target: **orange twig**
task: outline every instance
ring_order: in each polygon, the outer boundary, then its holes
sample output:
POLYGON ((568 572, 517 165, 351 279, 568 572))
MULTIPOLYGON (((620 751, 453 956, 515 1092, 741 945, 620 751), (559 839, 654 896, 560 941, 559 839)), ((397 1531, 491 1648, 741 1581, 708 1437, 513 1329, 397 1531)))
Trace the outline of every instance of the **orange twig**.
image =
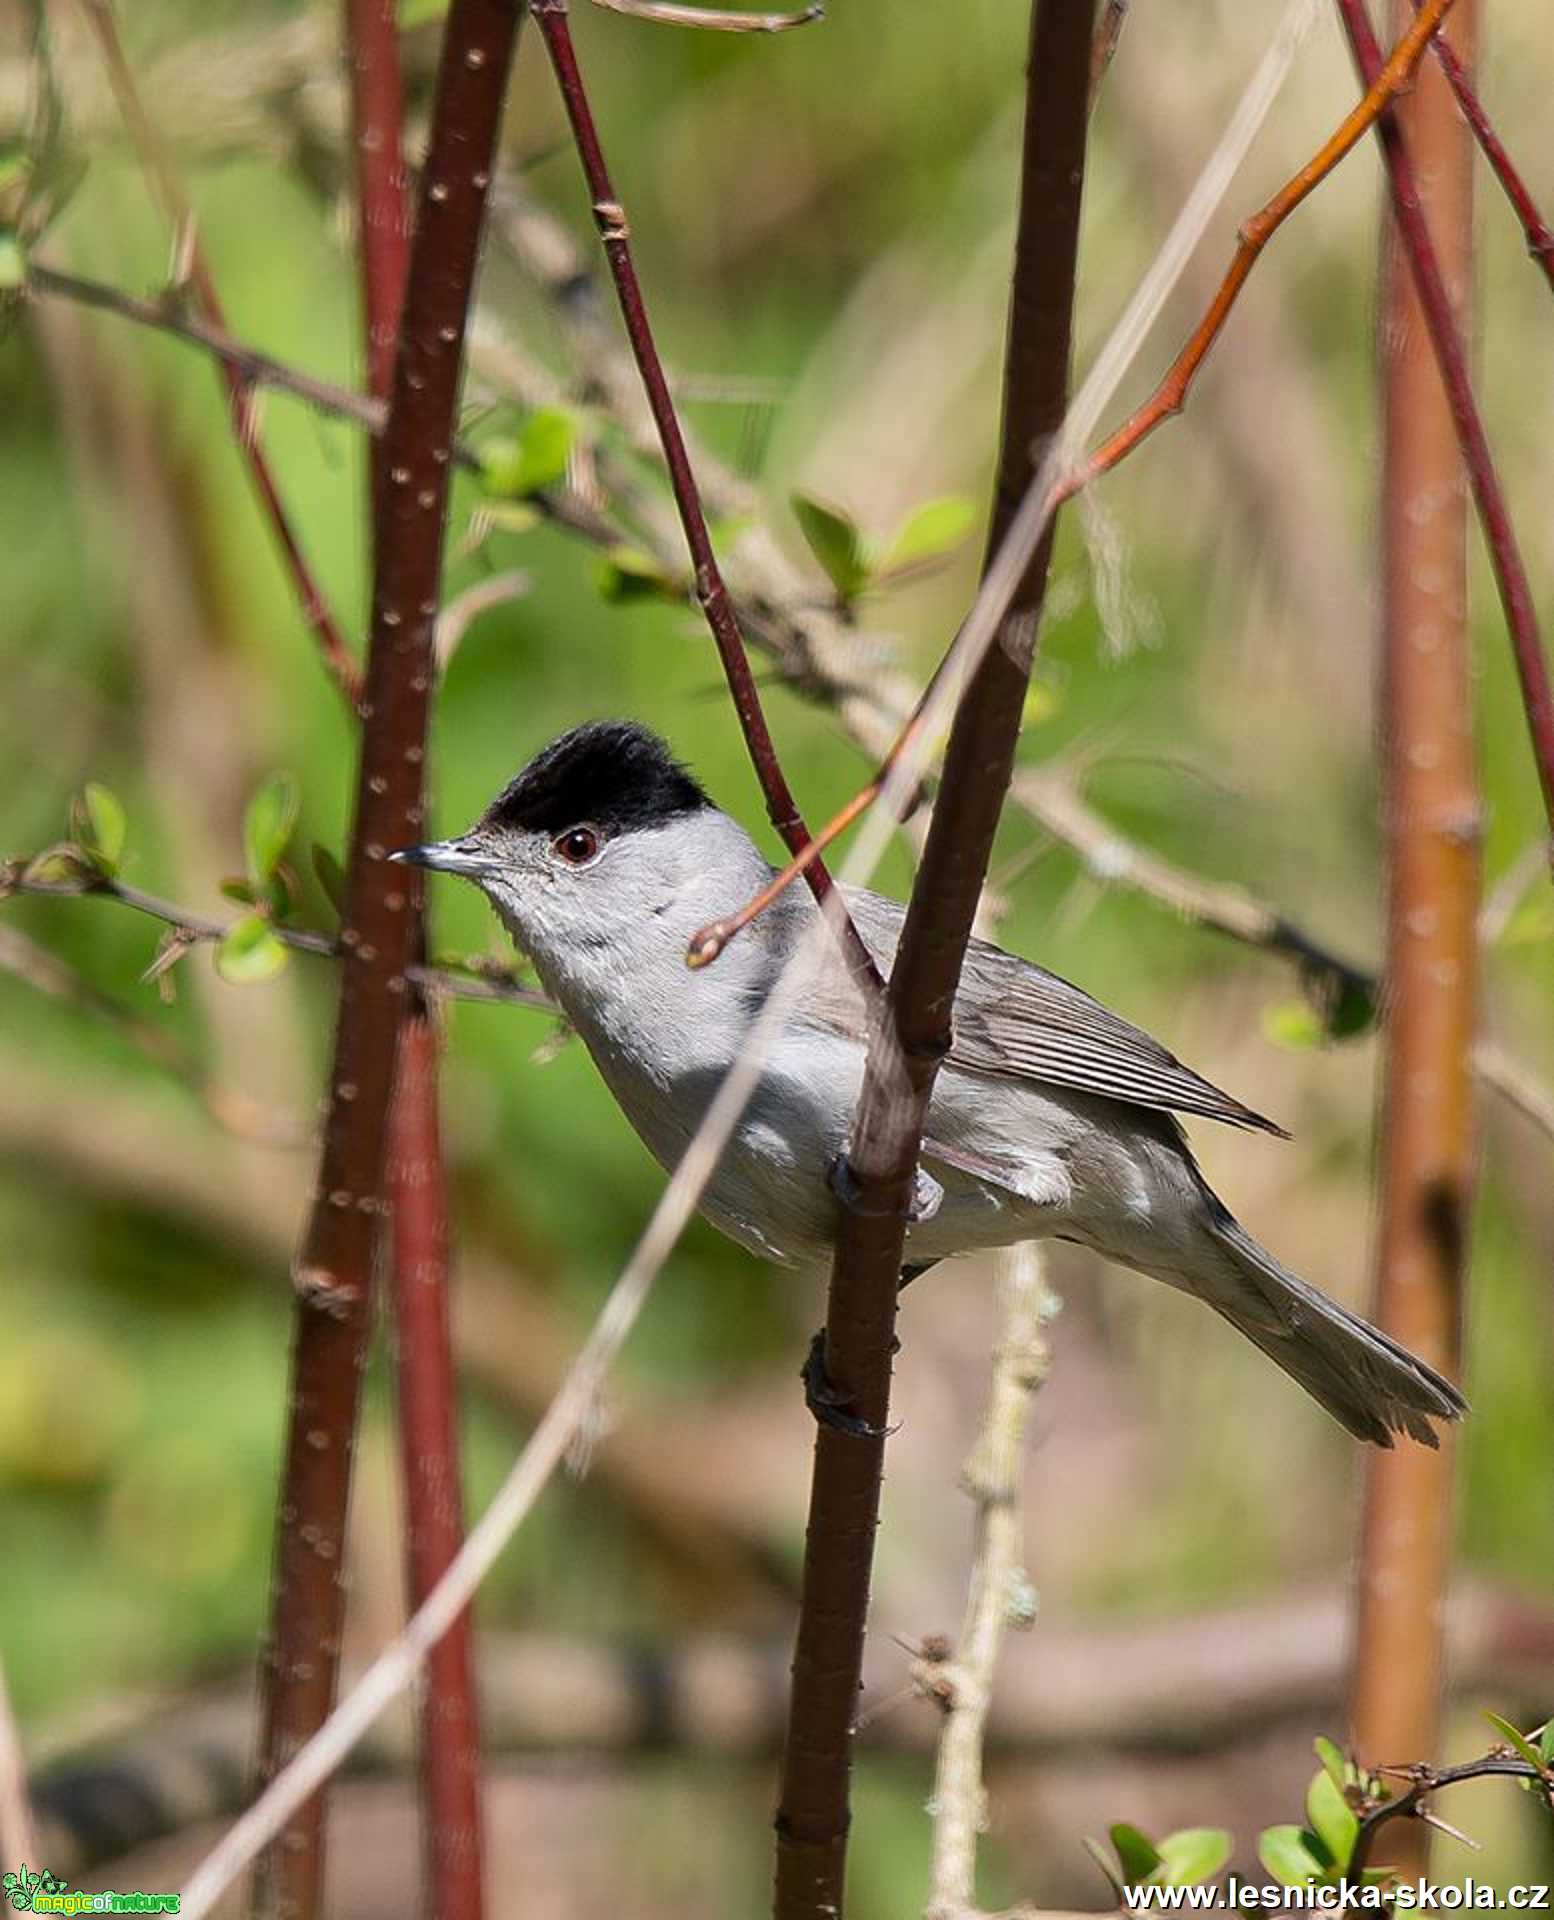
POLYGON ((1426 0, 1366 94, 1314 156, 1240 229, 1236 253, 1210 306, 1153 395, 1055 490, 1054 508, 1099 475, 1111 470, 1166 419, 1182 409, 1192 382, 1222 328, 1258 257, 1275 231, 1364 136, 1405 85, 1453 0, 1426 0))
MULTIPOLYGON (((1114 468, 1166 419, 1182 409, 1190 384, 1222 329, 1241 288, 1272 234, 1363 137, 1405 85, 1454 0, 1426 0, 1362 99, 1319 150, 1241 229, 1238 248, 1212 303, 1151 398, 1088 457, 1055 483, 1045 504, 1048 515, 1100 475, 1114 468)), ((943 667, 941 663, 871 780, 803 847, 760 893, 736 913, 699 930, 690 943, 686 962, 695 968, 711 963, 740 931, 775 901, 798 876, 868 809, 883 790, 891 772, 921 728, 924 712, 943 667)))

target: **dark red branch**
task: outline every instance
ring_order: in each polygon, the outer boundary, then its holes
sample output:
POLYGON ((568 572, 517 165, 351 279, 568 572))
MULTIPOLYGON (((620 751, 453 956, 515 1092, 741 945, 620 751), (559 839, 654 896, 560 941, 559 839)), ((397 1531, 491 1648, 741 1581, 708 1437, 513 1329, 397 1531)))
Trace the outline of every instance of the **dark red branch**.
MULTIPOLYGON (((1421 204, 1415 170, 1394 110, 1387 110, 1377 123, 1394 213, 1438 363, 1506 617, 1546 814, 1554 834, 1554 701, 1532 593, 1472 387, 1464 347, 1421 204)), ((1384 62, 1363 0, 1336 0, 1362 80, 1369 87, 1384 62)))
MULTIPOLYGON (((688 453, 648 318, 633 258, 627 217, 610 178, 571 35, 568 0, 531 0, 531 11, 546 44, 571 127, 631 347, 661 442, 666 466, 691 557, 696 595, 709 625, 772 823, 791 852, 798 855, 811 838, 782 768, 765 716, 732 603, 715 555, 688 453)), ((849 921, 844 930, 850 963, 860 977, 879 987, 874 964, 849 921)), ((804 871, 816 900, 824 902, 834 883, 818 857, 804 871)))
MULTIPOLYGON (((849 1152, 855 1201, 842 1211, 823 1348, 831 1384, 871 1430, 867 1438, 822 1426, 818 1429, 777 1843, 775 1910, 779 1920, 815 1920, 842 1912, 853 1738, 887 1425, 897 1286, 921 1134, 938 1067, 950 1043, 953 1000, 1012 767, 1050 552, 1050 525, 1027 568, 1001 633, 972 676, 955 715, 942 781, 889 986, 887 1018, 871 1046, 849 1152)), ((1067 386, 1092 46, 1093 0, 1034 0, 999 474, 991 538, 995 550, 1032 480, 1032 452, 1061 422, 1067 386)))
MULTIPOLYGON (((322 1722, 334 1697, 343 1609, 341 1566, 352 1447, 368 1331, 374 1246, 384 1212, 389 1110, 417 922, 401 871, 386 856, 422 834, 424 762, 446 509, 464 339, 506 84, 521 13, 509 0, 453 0, 444 38, 384 444, 385 487, 376 535, 372 622, 362 712, 362 744, 341 943, 346 955, 322 1157, 314 1207, 296 1267, 297 1309, 289 1428, 278 1533, 270 1660, 265 1673, 261 1770, 267 1780, 322 1722)), ((290 1822, 268 1858, 268 1877, 283 1915, 309 1920, 318 1910, 323 1873, 321 1795, 290 1822)))
MULTIPOLYGON (((440 1129, 437 1028, 424 996, 416 990, 407 1002, 391 1114, 387 1182, 391 1216, 387 1260, 394 1345, 410 1609, 419 1607, 455 1556, 464 1536, 455 1386, 449 1331, 452 1277, 446 1171, 440 1129)), ((412 230, 409 182, 403 151, 403 90, 394 0, 344 0, 368 385, 374 398, 387 401, 392 387, 412 230)), ((480 1920, 483 1906, 480 1744, 470 1617, 466 1611, 432 1652, 420 1688, 419 1718, 424 1911, 435 1920, 480 1920)), ((388 473, 382 439, 368 446, 374 531, 384 528, 388 473)), ((418 964, 427 953, 423 877, 406 869, 407 910, 417 917, 413 941, 418 964)))
MULTIPOLYGON (((420 995, 402 1033, 391 1130, 388 1177, 392 1214, 389 1267, 407 1539, 409 1599, 413 1609, 421 1604, 456 1555, 464 1534, 450 1327, 450 1243, 446 1177, 439 1121, 437 1032, 420 995)), ((425 1876, 422 1911, 438 1920, 478 1920, 483 1908, 479 1729, 474 1680, 471 1618, 467 1610, 431 1652, 422 1677, 420 1751, 425 1876)))
POLYGON ((377 398, 390 392, 398 342, 398 323, 410 253, 412 211, 403 148, 403 87, 398 47, 395 0, 344 0, 344 26, 357 198, 358 246, 367 347, 367 385, 377 398))
MULTIPOLYGON (((1430 45, 1463 114, 1522 225, 1529 252, 1554 288, 1554 232, 1544 221, 1530 193, 1488 117, 1460 57, 1444 33, 1437 32, 1430 45)), ((1416 10, 1423 0, 1413 0, 1416 10)))

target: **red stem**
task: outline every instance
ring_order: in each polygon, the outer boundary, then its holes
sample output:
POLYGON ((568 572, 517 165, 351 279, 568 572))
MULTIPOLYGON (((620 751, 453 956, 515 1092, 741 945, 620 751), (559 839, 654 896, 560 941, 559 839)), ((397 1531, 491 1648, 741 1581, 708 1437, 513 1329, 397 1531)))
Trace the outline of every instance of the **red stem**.
MULTIPOLYGON (((1554 233, 1544 221, 1530 193, 1488 117, 1461 59, 1444 33, 1437 33, 1430 44, 1461 110, 1522 225, 1529 252, 1554 288, 1554 233)), ((1423 0, 1414 0, 1416 10, 1423 0)))
MULTIPOLYGON (((391 1220, 388 1257, 406 1535, 408 1602, 418 1608, 459 1550, 463 1534, 454 1370, 449 1335, 452 1281, 447 1183, 438 1104, 438 1033, 430 1010, 418 991, 406 1006, 390 1124, 387 1181, 391 1220)), ((392 386, 412 234, 412 213, 403 147, 403 90, 394 0, 344 0, 368 382, 373 397, 386 401, 392 386)), ((480 1735, 473 1671, 472 1624, 466 1611, 430 1655, 419 1698, 424 1911, 438 1920, 479 1920, 483 1910, 480 1735)), ((368 445, 374 531, 382 524, 388 483, 382 440, 368 445)), ((408 869, 406 891, 416 922, 416 958, 424 961, 427 948, 423 876, 408 869)))
MULTIPOLYGON (((260 1770, 267 1780, 322 1722, 334 1697, 343 1609, 340 1565, 378 1226, 385 1209, 385 1157, 400 1030, 418 932, 402 869, 389 863, 388 852, 422 836, 423 772, 447 499, 465 332, 505 91, 521 12, 507 0, 453 0, 445 33, 385 436, 385 486, 376 529, 373 612, 362 715, 362 746, 341 941, 346 956, 321 1164, 314 1206, 296 1267, 297 1307, 290 1418, 277 1544, 270 1658, 265 1676, 260 1770)), ((290 1821, 267 1857, 268 1877, 284 1920, 309 1920, 318 1911, 323 1865, 321 1793, 290 1821)))
MULTIPOLYGON (((1451 302, 1422 207, 1416 173, 1395 112, 1389 109, 1376 122, 1395 216, 1441 374, 1456 433, 1471 484, 1509 630, 1547 819, 1554 833, 1554 701, 1532 593, 1479 412, 1451 302)), ((1363 83, 1371 86, 1383 60, 1363 0, 1336 0, 1363 83)))
MULTIPOLYGON (((446 1173, 439 1126, 437 1030, 426 1008, 418 1005, 403 1025, 391 1128, 388 1177, 392 1209, 390 1278, 407 1539, 409 1598, 413 1609, 422 1603, 459 1550, 464 1532, 450 1328, 450 1244, 446 1173)), ((430 1653, 420 1694, 424 1912, 441 1920, 478 1920, 483 1910, 480 1737, 474 1678, 471 1616, 467 1610, 430 1653)))
MULTIPOLYGON (((719 653, 740 725, 766 801, 769 818, 791 853, 799 854, 811 838, 777 756, 731 600, 714 552, 683 435, 647 315, 633 259, 627 216, 611 182, 570 31, 568 0, 531 0, 531 11, 547 47, 579 155, 628 337, 658 433, 693 566, 695 589, 719 653)), ((878 971, 849 920, 844 929, 848 960, 859 977, 879 988, 878 971)), ((824 902, 834 885, 822 860, 815 858, 803 874, 817 901, 824 902)))

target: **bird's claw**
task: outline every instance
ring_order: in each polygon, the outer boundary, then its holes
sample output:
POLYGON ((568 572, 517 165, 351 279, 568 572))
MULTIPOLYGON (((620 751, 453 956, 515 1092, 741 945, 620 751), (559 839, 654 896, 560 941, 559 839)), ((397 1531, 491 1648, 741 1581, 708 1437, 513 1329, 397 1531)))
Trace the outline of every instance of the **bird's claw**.
MULTIPOLYGON (((848 1153, 844 1150, 831 1161, 828 1171, 828 1184, 843 1206, 850 1212, 867 1217, 883 1217, 890 1209, 865 1205, 848 1153)), ((944 1186, 920 1168, 915 1169, 913 1192, 907 1216, 909 1226, 920 1225, 936 1216, 944 1197, 944 1186)))
POLYGON ((873 1425, 849 1410, 853 1403, 830 1379, 826 1366, 826 1333, 823 1327, 813 1337, 800 1373, 804 1384, 806 1404, 818 1424, 856 1438, 884 1439, 892 1429, 873 1425))

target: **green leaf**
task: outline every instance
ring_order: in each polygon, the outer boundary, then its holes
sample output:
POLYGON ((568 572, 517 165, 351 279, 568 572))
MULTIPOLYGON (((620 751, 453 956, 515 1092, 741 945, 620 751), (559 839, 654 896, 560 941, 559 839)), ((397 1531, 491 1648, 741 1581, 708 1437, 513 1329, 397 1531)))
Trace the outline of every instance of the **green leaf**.
POLYGON ((1042 723, 1055 713, 1060 703, 1056 691, 1048 682, 1033 681, 1028 685, 1022 706, 1021 723, 1022 730, 1042 723))
POLYGON ((346 887, 345 877, 337 857, 327 848, 316 841, 311 848, 312 865, 321 888, 338 915, 343 918, 345 911, 346 887))
POLYGON ((1503 1717, 1486 1710, 1484 1716, 1505 1742, 1512 1747, 1519 1757, 1540 1771, 1544 1763, 1539 1751, 1528 1738, 1503 1717))
POLYGON ((1333 1782, 1341 1791, 1347 1785, 1348 1771, 1347 1763, 1341 1749, 1331 1740, 1324 1736, 1317 1736, 1314 1742, 1314 1750, 1319 1760, 1333 1782))
POLYGON ((25 286, 27 279, 27 263, 24 249, 16 233, 0 230, 0 291, 14 291, 25 286))
POLYGON ((1125 1882, 1135 1884, 1147 1880, 1161 1864, 1161 1855, 1151 1841, 1138 1829, 1127 1823, 1115 1823, 1109 1829, 1109 1836, 1120 1863, 1125 1882))
POLYGON ((515 439, 492 439, 480 448, 480 465, 486 491, 504 499, 523 499, 557 484, 563 478, 576 435, 573 418, 558 408, 538 409, 526 417, 515 439))
POLYGON ((72 830, 74 842, 90 866, 103 877, 112 878, 118 870, 127 832, 127 818, 122 804, 109 788, 95 782, 89 782, 72 808, 72 830))
POLYGON ((1308 1849, 1302 1829, 1292 1824, 1281 1824, 1265 1829, 1259 1839, 1259 1859, 1266 1870, 1285 1886, 1300 1886, 1321 1877, 1325 1867, 1308 1849))
POLYGON ((910 513, 877 559, 877 567, 881 573, 896 573, 942 557, 964 541, 976 521, 976 509, 972 501, 961 495, 950 495, 928 501, 910 513))
POLYGON ((1166 1885, 1183 1885, 1201 1883, 1212 1878, 1222 1870, 1230 1856, 1232 1841, 1229 1831, 1212 1828, 1191 1828, 1176 1831, 1164 1837, 1158 1845, 1158 1851, 1163 1867, 1162 1879, 1166 1885))
POLYGON ((644 550, 627 545, 617 545, 602 556, 595 570, 596 585, 602 598, 609 604, 624 604, 648 598, 679 600, 683 597, 683 589, 654 556, 644 550))
POLYGON ((448 10, 449 0, 397 0, 397 25, 401 31, 408 31, 443 18, 448 10))
POLYGON ((870 569, 860 533, 855 523, 843 513, 801 492, 795 491, 789 496, 792 509, 811 551, 844 602, 853 600, 869 583, 870 569))
POLYGON ((1347 1866, 1359 1829, 1358 1818, 1326 1768, 1311 1780, 1306 1799, 1307 1816, 1312 1827, 1331 1856, 1334 1865, 1341 1869, 1347 1866))
POLYGON ((266 892, 294 830, 300 809, 296 784, 290 773, 276 773, 257 790, 250 801, 245 815, 244 838, 247 877, 256 894, 266 892))
POLYGON ((1554 1765, 1554 1717, 1552 1717, 1541 1727, 1538 1745, 1541 1758, 1546 1765, 1554 1765))
POLYGON ((1261 1019, 1265 1036, 1276 1045, 1291 1051, 1309 1051, 1321 1046, 1326 1038, 1326 1031, 1320 1016, 1306 1002, 1292 1001, 1265 1010, 1261 1019))
POLYGON ((257 896, 254 889, 247 880, 233 877, 222 880, 219 890, 225 898, 243 906, 251 907, 257 904, 257 896))
POLYGON ((255 984, 271 979, 283 970, 288 960, 287 950, 261 915, 254 913, 243 917, 230 928, 216 948, 215 963, 218 973, 231 984, 255 984))

